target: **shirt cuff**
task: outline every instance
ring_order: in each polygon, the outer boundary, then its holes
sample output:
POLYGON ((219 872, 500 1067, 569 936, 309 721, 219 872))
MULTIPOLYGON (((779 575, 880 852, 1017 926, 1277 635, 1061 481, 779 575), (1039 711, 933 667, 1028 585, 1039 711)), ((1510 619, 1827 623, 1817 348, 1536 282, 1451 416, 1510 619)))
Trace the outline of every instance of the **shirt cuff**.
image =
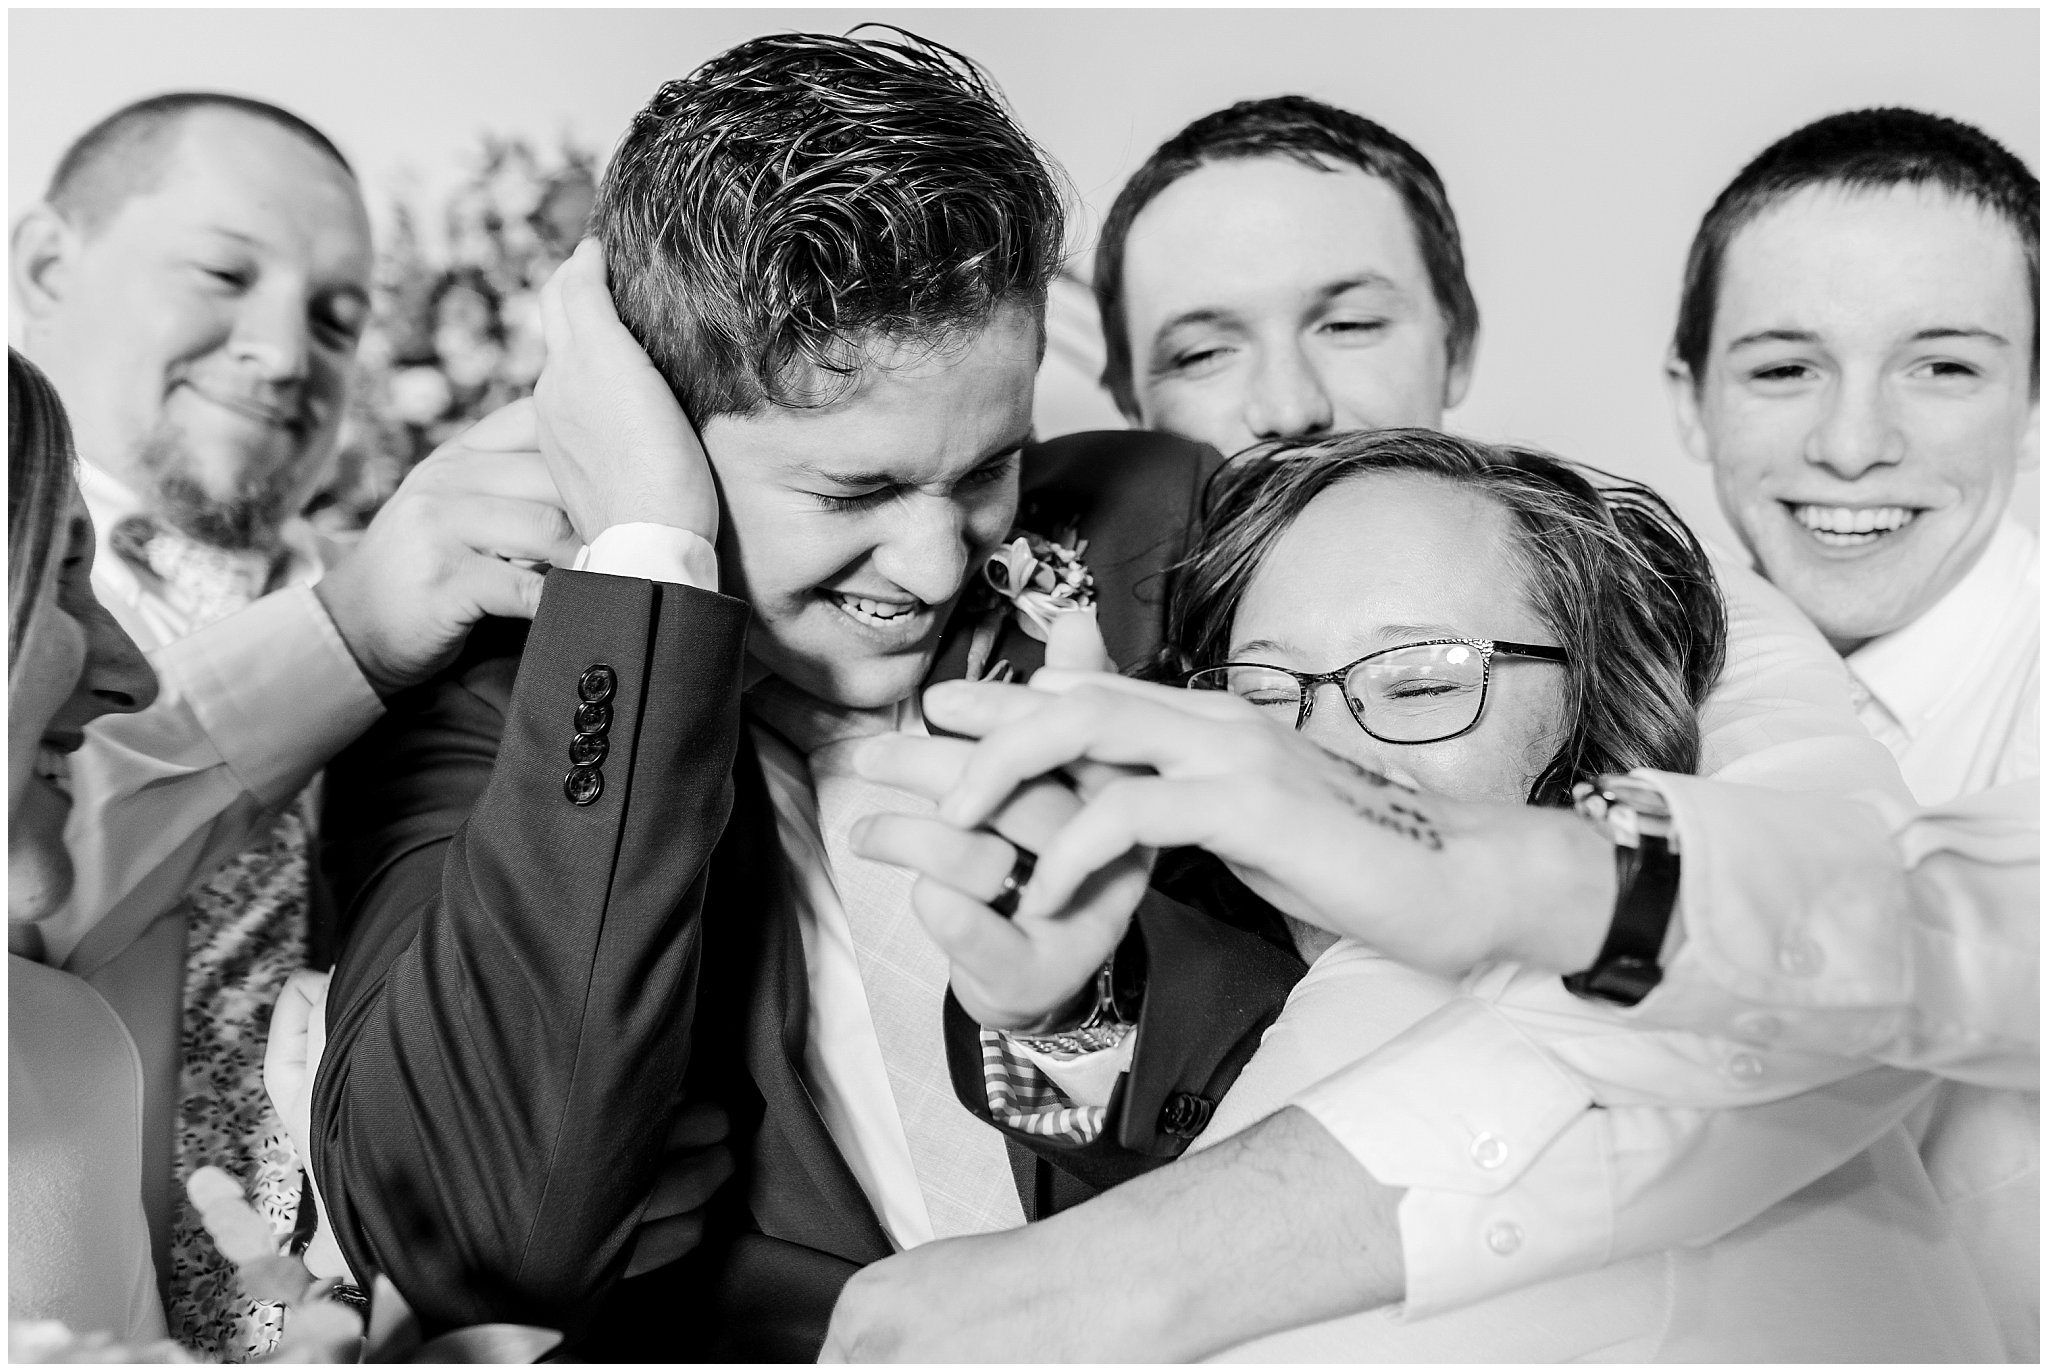
POLYGON ((1422 1021, 1370 1056, 1314 1085, 1291 1102, 1316 1119, 1379 1183, 1407 1190, 1398 1210, 1407 1276, 1406 1313, 1412 1316, 1440 1311, 1604 1261, 1614 1232, 1611 1191, 1596 1131, 1571 1127, 1587 1118, 1594 1101, 1590 1090, 1524 1037, 1495 1007, 1465 996, 1422 1021))
POLYGON ((149 658, 161 677, 187 699, 193 714, 236 779, 264 806, 282 803, 306 785, 317 770, 376 721, 384 708, 310 586, 295 586, 262 597, 235 614, 157 649, 149 658))
POLYGON ((715 546, 701 535, 679 527, 643 522, 613 525, 600 532, 578 555, 573 570, 685 585, 714 593, 720 588, 715 546))

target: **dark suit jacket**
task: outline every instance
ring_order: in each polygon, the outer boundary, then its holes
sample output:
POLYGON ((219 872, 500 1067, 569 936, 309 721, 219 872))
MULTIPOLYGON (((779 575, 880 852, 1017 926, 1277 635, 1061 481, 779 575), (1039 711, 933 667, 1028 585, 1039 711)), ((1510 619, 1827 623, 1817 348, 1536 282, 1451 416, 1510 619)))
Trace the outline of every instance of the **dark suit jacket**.
MULTIPOLYGON (((356 1271, 389 1274, 429 1326, 507 1319, 564 1328, 588 1357, 813 1359, 841 1283, 892 1247, 802 1083, 807 985, 787 866, 742 712, 746 605, 696 588, 556 570, 533 625, 481 625, 453 671, 407 696, 329 771, 323 854, 344 924, 328 1009, 329 1039, 315 1089, 313 1163, 340 1244, 356 1271), (738 1174, 715 1201, 703 1244, 690 1258, 632 1282, 618 1281, 675 1112, 690 1098, 711 1098, 731 1113, 738 1174), (571 736, 594 722, 578 684, 600 663, 614 675, 598 798, 578 806, 565 794, 571 736)), ((1190 1113, 1219 1096, 1276 1012, 1300 967, 1256 910, 1232 926, 1154 891, 1133 926, 1152 968, 1137 1063, 1117 1094, 1114 1131, 1089 1149, 1011 1149, 1025 1213, 1037 1217, 1181 1150, 1190 1113)), ((1159 435, 1101 434, 1065 438, 1027 451, 1020 525, 1046 534, 1078 522, 1110 651, 1129 667, 1158 645, 1160 571, 1179 555, 1214 454, 1159 435)), ((995 647, 1024 676, 1042 660, 1042 646, 1013 629, 995 647)), ((932 678, 960 675, 969 652, 964 631, 944 642, 932 678)))

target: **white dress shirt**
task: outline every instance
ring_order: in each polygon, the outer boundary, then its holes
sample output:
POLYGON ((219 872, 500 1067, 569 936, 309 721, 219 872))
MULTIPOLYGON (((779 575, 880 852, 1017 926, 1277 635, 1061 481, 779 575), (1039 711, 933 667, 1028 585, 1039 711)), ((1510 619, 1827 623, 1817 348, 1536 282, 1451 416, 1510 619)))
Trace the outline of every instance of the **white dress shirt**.
POLYGON ((2040 633, 2039 546, 2035 535, 2008 515, 1971 569, 1943 598, 1911 624, 1868 642, 1847 656, 1859 712, 1870 732, 1892 750, 1916 799, 1931 806, 2010 782, 2039 776, 2040 633))
MULTIPOLYGON (((793 874, 792 895, 806 960, 808 1008, 802 1076, 827 1129, 898 1251, 932 1241, 934 1230, 889 1077, 856 956, 852 929, 834 882, 818 817, 816 795, 805 759, 771 731, 756 728, 753 735, 776 818, 778 837, 793 874)), ((713 545, 694 533, 659 525, 627 524, 601 531, 578 561, 581 570, 683 584, 710 591, 719 589, 713 545)), ((899 703, 896 728, 923 732, 915 696, 899 703)), ((999 1180, 1004 1191, 1014 1185, 1006 1175, 999 1180)))
MULTIPOLYGON (((1430 1293, 1413 1291, 1406 1310, 1375 1310, 1272 1336, 1233 1351, 1228 1360, 1393 1362, 1971 1360, 1997 1356, 1993 1321, 1947 1232, 1903 1128, 1882 1126, 1873 1151, 1792 1199, 1770 1133, 1746 1122, 1752 1110, 1707 1108, 1688 1114, 1637 1103, 1675 1095, 1732 1105, 1797 1090, 1819 1064, 1688 1034, 1646 1034, 1564 993, 1556 981, 1494 968, 1454 983, 1406 967, 1344 939, 1314 962, 1194 1148, 1211 1147, 1354 1061, 1393 1061, 1376 1097, 1357 1108, 1401 1116, 1414 1126, 1361 1134, 1387 1145, 1372 1169, 1471 1196, 1492 1261, 1531 1283, 1432 1312, 1430 1293), (1580 1113, 1537 1159, 1523 1155, 1519 1121, 1578 1088, 1606 1108, 1580 1113), (1587 1206, 1552 1214, 1544 1204, 1576 1193, 1614 1193, 1615 1231, 1564 1241, 1587 1206), (1609 1260, 1590 1269, 1548 1273, 1563 1243, 1604 1244, 1609 1260), (1445 1034, 1440 1016, 1478 1002, 1462 1037, 1445 1034), (1691 1233, 1686 1246, 1646 1241, 1645 1216, 1655 1230, 1691 1233), (1550 1037, 1543 1052, 1478 1020, 1550 1037), (1469 1057, 1460 1065, 1446 1055, 1461 1043, 1469 1057)), ((1853 1077, 1764 1106, 1786 1134, 1809 1128, 1854 1142, 1848 1119, 1881 1093, 1853 1077)), ((1441 1259, 1417 1248, 1409 1230, 1408 1260, 1432 1271, 1441 1259)), ((1849 1064, 1846 1071, 1908 1079, 1911 1075, 1849 1064)))
POLYGON ((41 927, 50 962, 86 976, 107 966, 297 795, 332 756, 374 722, 383 708, 311 588, 324 571, 327 551, 309 525, 293 520, 284 530, 288 559, 284 586, 238 613, 193 633, 182 614, 135 573, 108 545, 115 523, 141 510, 141 501, 111 476, 83 462, 78 477, 98 541, 92 579, 97 596, 148 656, 160 682, 159 698, 146 712, 105 716, 87 728, 85 745, 72 761, 73 810, 65 833, 78 878, 66 907, 41 927))

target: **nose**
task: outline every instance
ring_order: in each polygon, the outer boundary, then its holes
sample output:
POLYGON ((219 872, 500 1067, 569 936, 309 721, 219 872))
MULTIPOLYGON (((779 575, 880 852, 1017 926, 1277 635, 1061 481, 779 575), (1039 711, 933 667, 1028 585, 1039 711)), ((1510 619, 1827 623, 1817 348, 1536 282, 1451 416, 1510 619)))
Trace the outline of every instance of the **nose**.
POLYGON ((1362 728, 1352 714, 1339 686, 1330 682, 1318 683, 1309 702, 1309 718, 1300 725, 1300 732, 1323 749, 1374 771, 1384 773, 1389 769, 1381 755, 1382 745, 1362 728))
POLYGON ((94 702, 90 717, 111 713, 133 713, 147 708, 158 697, 159 685, 156 673, 130 636, 96 600, 82 617, 87 636, 87 657, 80 688, 94 702))
POLYGON ((252 369, 265 382, 282 385, 303 382, 309 374, 313 345, 310 303, 304 292, 274 278, 243 297, 230 344, 237 360, 252 369))
POLYGON ((944 497, 915 494, 898 501, 898 520, 885 540, 872 555, 876 568, 899 588, 929 604, 945 603, 959 590, 965 576, 970 552, 967 509, 958 501, 944 497))
POLYGON ((1845 375, 1832 387, 1825 411, 1808 438, 1806 460, 1845 480, 1853 480, 1876 467, 1898 464, 1904 457, 1904 439, 1877 378, 1845 375))
POLYGON ((1331 430, 1334 418, 1333 405, 1315 365, 1296 342, 1264 349, 1246 395, 1244 417, 1247 428, 1260 440, 1315 437, 1331 430))

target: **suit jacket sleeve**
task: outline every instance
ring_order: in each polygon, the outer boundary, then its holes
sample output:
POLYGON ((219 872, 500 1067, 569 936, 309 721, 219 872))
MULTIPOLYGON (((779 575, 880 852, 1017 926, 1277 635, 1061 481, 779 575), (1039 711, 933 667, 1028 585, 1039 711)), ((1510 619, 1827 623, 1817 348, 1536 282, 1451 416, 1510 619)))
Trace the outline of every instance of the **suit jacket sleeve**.
POLYGON ((514 626, 481 625, 454 672, 394 703, 388 717, 331 769, 324 854, 347 929, 329 997, 329 1040, 314 1089, 312 1163, 339 1242, 357 1275, 388 1274, 429 1326, 507 1319, 573 1329, 578 1310, 617 1273, 652 1182, 687 1066, 707 866, 729 814, 747 612, 744 603, 693 588, 557 569, 522 648, 514 626), (575 805, 564 789, 583 673, 601 663, 615 675, 596 800, 575 805))

